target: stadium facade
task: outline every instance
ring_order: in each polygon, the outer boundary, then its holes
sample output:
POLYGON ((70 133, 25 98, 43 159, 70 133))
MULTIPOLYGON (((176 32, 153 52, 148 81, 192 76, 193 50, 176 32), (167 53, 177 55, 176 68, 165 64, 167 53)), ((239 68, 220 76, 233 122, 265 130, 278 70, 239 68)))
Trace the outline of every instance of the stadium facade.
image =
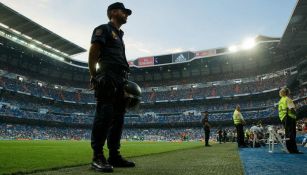
MULTIPOLYGON (((185 128, 199 128, 201 118, 200 113, 208 109, 210 116, 213 126, 230 125, 235 105, 240 104, 244 115, 250 122, 262 120, 267 123, 273 123, 277 121, 276 103, 278 102, 278 90, 282 87, 289 85, 293 86, 293 95, 297 104, 306 104, 307 90, 306 68, 307 48, 307 21, 304 2, 298 1, 283 35, 279 38, 258 35, 234 46, 229 47, 209 49, 200 51, 188 51, 177 53, 144 57, 128 62, 131 68, 130 75, 130 80, 137 82, 142 88, 142 102, 138 109, 128 112, 125 118, 126 127, 131 128, 132 133, 146 134, 142 128, 151 128, 153 133, 159 133, 159 128, 177 128, 175 133, 181 132, 185 128)), ((72 128, 82 138, 89 138, 87 130, 91 127, 95 105, 94 93, 89 90, 89 76, 87 63, 74 60, 72 56, 85 51, 85 49, 69 41, 4 5, 0 2, 0 114, 1 128, 8 130, 14 128, 22 132, 35 130, 39 132, 63 132, 63 136, 69 132, 68 128, 72 128)), ((37 138, 32 136, 19 134, 19 137, 26 137, 37 138)))

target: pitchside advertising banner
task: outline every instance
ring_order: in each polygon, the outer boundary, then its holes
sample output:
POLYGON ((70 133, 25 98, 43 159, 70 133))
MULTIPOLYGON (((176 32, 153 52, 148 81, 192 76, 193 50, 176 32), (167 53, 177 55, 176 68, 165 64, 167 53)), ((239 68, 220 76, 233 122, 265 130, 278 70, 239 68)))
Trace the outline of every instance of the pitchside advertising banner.
POLYGON ((145 57, 141 58, 138 58, 138 66, 153 66, 154 64, 154 57, 145 57))
POLYGON ((178 63, 185 62, 193 58, 194 56, 195 58, 195 53, 191 52, 181 52, 183 53, 178 53, 166 55, 158 56, 154 56, 154 65, 166 64, 173 63, 178 63))
POLYGON ((160 56, 155 56, 154 59, 154 63, 155 65, 164 64, 172 63, 172 55, 164 55, 160 56))
POLYGON ((216 50, 215 49, 211 49, 211 50, 200 51, 196 51, 195 53, 195 57, 200 57, 211 56, 216 55, 216 50))
POLYGON ((187 52, 183 52, 185 53, 181 53, 173 54, 172 57, 172 62, 175 63, 185 62, 189 60, 189 53, 187 52))
MULTIPOLYGON (((137 66, 144 67, 156 65, 166 64, 175 63, 187 62, 188 61, 195 57, 199 57, 210 56, 216 55, 216 50, 214 49, 210 50, 203 51, 189 52, 191 51, 186 52, 171 54, 158 56, 148 57, 142 57, 137 59, 137 66)), ((129 65, 133 65, 133 63, 129 63, 129 65)))
POLYGON ((134 64, 134 62, 132 61, 128 61, 129 66, 133 66, 134 64))

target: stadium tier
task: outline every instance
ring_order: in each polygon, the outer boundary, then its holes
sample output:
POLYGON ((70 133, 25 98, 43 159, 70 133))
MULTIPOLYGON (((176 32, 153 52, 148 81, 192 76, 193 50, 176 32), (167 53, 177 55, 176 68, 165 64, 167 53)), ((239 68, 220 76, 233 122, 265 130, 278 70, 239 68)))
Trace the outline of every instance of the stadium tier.
MULTIPOLYGON (((232 113, 234 108, 238 103, 243 107, 244 115, 247 119, 260 119, 277 116, 277 111, 274 107, 278 101, 277 96, 278 89, 286 84, 288 70, 282 70, 282 76, 278 72, 266 75, 259 75, 254 81, 244 82, 235 82, 219 81, 220 84, 214 84, 210 82, 211 85, 207 87, 191 87, 187 88, 182 85, 176 85, 176 88, 182 86, 182 89, 177 89, 164 87, 157 89, 152 88, 152 92, 143 92, 143 102, 137 110, 127 112, 125 123, 129 125, 134 126, 159 123, 157 124, 183 123, 187 125, 194 123, 199 123, 201 119, 200 112, 207 110, 213 113, 210 117, 212 121, 228 121, 232 119, 232 113)), ((82 93, 83 89, 73 92, 68 89, 60 89, 54 85, 50 85, 46 87, 34 80, 19 76, 13 73, 7 73, 7 71, 2 71, 0 84, 2 88, 1 93, 1 108, 0 112, 2 116, 67 123, 72 123, 88 125, 92 124, 95 105, 92 93, 82 93)), ((304 103, 307 91, 306 88, 301 88, 295 95, 297 101, 304 103)))
MULTIPOLYGON (((291 64, 285 64, 285 58, 279 54, 276 45, 276 39, 265 37, 258 37, 257 52, 251 50, 234 53, 223 50, 208 51, 208 55, 198 56, 204 54, 196 52, 191 54, 179 53, 192 58, 181 63, 161 63, 162 59, 169 59, 179 55, 173 54, 166 56, 154 56, 151 60, 160 60, 161 65, 155 61, 152 65, 143 63, 144 58, 138 58, 131 66, 130 79, 138 82, 142 87, 142 102, 137 110, 128 111, 124 122, 129 126, 143 126, 155 124, 165 125, 177 123, 187 126, 192 125, 200 126, 200 112, 207 110, 213 113, 211 117, 211 121, 227 121, 231 120, 233 109, 239 103, 242 107, 246 118, 255 120, 278 116, 275 106, 278 100, 278 90, 286 85, 297 73, 296 65, 305 57, 296 56, 291 64), (257 65, 255 70, 246 71, 254 65, 257 65), (276 61, 279 64, 271 64, 276 61)), ((45 121, 85 125, 90 126, 92 122, 95 108, 95 99, 92 91, 84 88, 88 85, 88 81, 74 80, 74 75, 79 73, 80 77, 88 77, 87 72, 82 68, 66 64, 32 50, 25 48, 6 38, 2 38, 0 61, 2 61, 0 73, 1 101, 1 115, 8 117, 45 121), (57 76, 52 71, 53 66, 57 68, 63 66, 63 74, 72 79, 57 76), (32 60, 31 68, 24 65, 23 60, 32 60), (45 69, 45 65, 48 76, 40 71, 45 69), (11 60, 17 59, 17 63, 11 60), (38 58, 38 62, 33 61, 38 58)), ((304 102, 306 95, 306 88, 303 86, 294 93, 299 102, 304 102)))
MULTIPOLYGON (((267 78, 269 75, 258 75, 262 78, 250 78, 242 82, 242 80, 235 80, 231 82, 223 81, 213 82, 209 82, 205 84, 192 85, 180 84, 168 87, 155 87, 143 89, 142 100, 144 102, 152 102, 167 101, 191 99, 206 99, 221 97, 243 96, 264 93, 278 90, 281 87, 285 86, 288 76, 286 75, 280 75, 272 73, 276 77, 267 78), (267 79, 263 79, 265 76, 267 79)), ((9 77, 0 76, 0 86, 4 89, 34 96, 60 101, 65 101, 75 103, 96 103, 92 92, 84 93, 81 91, 88 91, 85 89, 74 89, 71 87, 63 87, 56 85, 43 86, 43 83, 36 80, 24 80, 24 78, 16 74, 9 74, 9 77)), ((6 71, 2 71, 2 75, 8 76, 6 71)), ((280 72, 283 74, 290 69, 280 72)))
MULTIPOLYGON (((39 139, 40 140, 86 140, 90 139, 91 131, 90 129, 86 129, 74 128, 76 129, 61 127, 35 126, 27 125, 13 124, 0 124, 0 138, 4 139, 35 140, 39 139)), ((161 141, 174 141, 183 140, 190 141, 203 140, 202 128, 198 127, 190 127, 188 128, 131 128, 125 129, 123 133, 122 138, 129 141, 140 141, 144 140, 161 141)), ((223 127, 223 130, 227 133, 226 141, 235 142, 236 132, 233 127, 223 127)), ((297 127, 299 128, 299 131, 307 131, 307 126, 305 125, 303 120, 298 121, 297 127)), ((217 131, 220 128, 212 128, 212 139, 216 140, 218 136, 217 131)), ((283 128, 279 124, 277 128, 283 128)))
MULTIPOLYGON (((306 46, 298 41, 297 35, 291 37, 298 43, 294 43, 289 38, 293 32, 299 33, 299 30, 292 31, 289 25, 281 38, 276 38, 259 35, 251 40, 252 46, 245 48, 244 43, 238 47, 243 49, 235 50, 226 47, 194 51, 190 51, 161 55, 142 57, 129 62, 130 68, 129 79, 139 84, 142 89, 142 100, 140 106, 136 109, 128 111, 125 117, 125 123, 130 128, 152 126, 156 127, 174 125, 189 127, 190 126, 200 126, 201 112, 208 110, 212 121, 216 121, 213 125, 218 125, 222 122, 230 121, 235 105, 240 104, 245 118, 252 120, 277 119, 277 112, 276 105, 278 101, 278 92, 281 87, 297 83, 293 91, 293 97, 298 104, 305 104, 307 91, 304 70, 306 55, 306 46)), ((43 34, 39 35, 34 32, 25 33, 27 27, 20 27, 10 20, 3 20, 0 26, 0 91, 1 97, 0 108, 1 122, 6 123, 32 124, 36 125, 40 124, 53 126, 67 124, 72 127, 90 128, 92 123, 96 104, 93 91, 89 90, 89 81, 88 64, 72 59, 72 55, 85 51, 86 50, 59 36, 21 15, 17 14, 16 18, 25 24, 30 23, 43 34), (44 39, 51 38, 54 42, 44 39), (62 47, 54 43, 62 44, 62 47)), ((1 3, 1 8, 8 14, 15 12, 1 3)))

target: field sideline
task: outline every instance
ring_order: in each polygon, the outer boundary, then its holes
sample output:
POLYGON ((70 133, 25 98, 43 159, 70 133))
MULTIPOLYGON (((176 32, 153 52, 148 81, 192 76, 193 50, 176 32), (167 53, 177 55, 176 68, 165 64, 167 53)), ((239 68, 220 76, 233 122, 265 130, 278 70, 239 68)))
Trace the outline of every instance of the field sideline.
MULTIPOLYGON (((4 174, 22 172, 33 172, 39 170, 48 170, 66 167, 85 165, 90 163, 91 159, 91 150, 89 141, 0 141, 0 174, 4 174)), ((184 142, 180 143, 162 142, 122 142, 122 154, 126 157, 134 157, 177 150, 201 147, 203 143, 197 142, 184 142)))

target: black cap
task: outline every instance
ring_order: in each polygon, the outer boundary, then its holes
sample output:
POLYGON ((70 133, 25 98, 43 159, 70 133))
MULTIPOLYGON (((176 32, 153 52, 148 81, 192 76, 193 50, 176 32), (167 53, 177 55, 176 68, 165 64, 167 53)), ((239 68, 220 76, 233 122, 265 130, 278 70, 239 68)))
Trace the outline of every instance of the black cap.
POLYGON ((121 9, 125 11, 125 13, 127 13, 129 15, 133 14, 131 13, 133 12, 129 9, 126 9, 123 3, 117 2, 115 3, 114 3, 108 6, 108 11, 115 9, 121 9))

